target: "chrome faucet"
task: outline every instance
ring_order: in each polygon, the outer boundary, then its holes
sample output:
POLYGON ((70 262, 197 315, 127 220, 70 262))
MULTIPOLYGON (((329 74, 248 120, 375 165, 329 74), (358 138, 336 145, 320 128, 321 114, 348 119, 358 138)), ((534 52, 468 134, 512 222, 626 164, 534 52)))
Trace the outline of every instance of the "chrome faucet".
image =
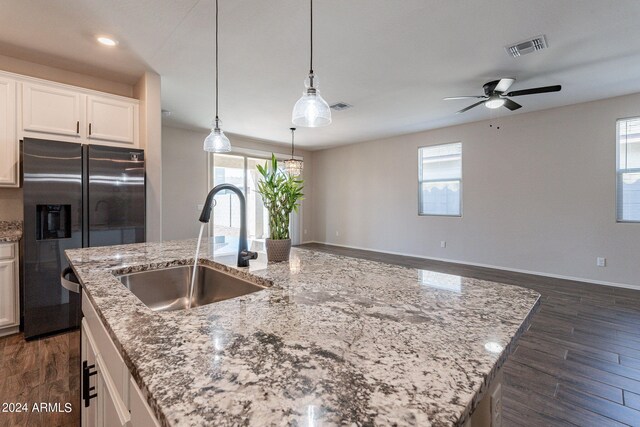
POLYGON ((241 219, 238 251, 237 266, 240 267, 248 267, 250 259, 257 259, 258 255, 256 252, 252 252, 248 250, 247 234, 246 229, 246 204, 244 195, 239 188, 231 184, 219 184, 212 189, 208 194, 202 211, 198 221, 204 223, 208 223, 210 220, 211 213, 214 196, 219 192, 223 190, 229 190, 235 193, 238 197, 240 201, 240 209, 241 219))

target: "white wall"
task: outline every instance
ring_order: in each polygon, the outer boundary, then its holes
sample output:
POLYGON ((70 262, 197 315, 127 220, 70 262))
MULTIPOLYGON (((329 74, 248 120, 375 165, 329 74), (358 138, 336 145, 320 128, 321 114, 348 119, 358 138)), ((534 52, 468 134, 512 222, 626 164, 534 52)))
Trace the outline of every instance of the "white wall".
MULTIPOLYGON (((207 132, 182 129, 165 126, 162 129, 162 185, 163 190, 162 205, 163 227, 163 240, 183 239, 197 237, 200 224, 198 220, 200 212, 197 206, 203 203, 208 191, 207 155, 202 148, 204 138, 207 136, 207 132)), ((313 176, 312 163, 312 153, 296 149, 296 154, 304 157, 305 164, 303 175, 305 182, 305 199, 302 203, 302 219, 301 228, 302 240, 306 240, 303 231, 308 230, 308 235, 312 233, 313 207, 311 196, 311 188, 313 176)), ((290 152, 290 147, 271 144, 261 141, 231 134, 227 134, 231 141, 232 147, 286 155, 290 152)))
POLYGON ((314 152, 313 157, 314 178, 312 191, 314 196, 314 240, 322 242, 552 274, 598 281, 640 286, 640 224, 616 223, 615 127, 617 118, 640 115, 640 94, 511 116, 505 111, 502 118, 314 152), (463 217, 418 217, 417 212, 418 147, 455 141, 463 142, 463 217), (607 268, 596 268, 597 256, 607 257, 607 268), (446 248, 439 247, 442 240, 447 242, 446 248))
POLYGON ((134 96, 140 100, 140 145, 145 151, 146 199, 146 241, 157 242, 162 240, 162 155, 161 92, 161 79, 158 74, 151 72, 145 72, 134 88, 134 96))

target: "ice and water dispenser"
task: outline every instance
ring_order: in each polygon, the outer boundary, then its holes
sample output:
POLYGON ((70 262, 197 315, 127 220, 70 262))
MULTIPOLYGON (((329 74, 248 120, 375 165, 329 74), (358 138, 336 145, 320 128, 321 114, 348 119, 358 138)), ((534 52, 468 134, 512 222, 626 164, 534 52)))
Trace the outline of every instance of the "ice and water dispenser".
POLYGON ((39 204, 35 206, 37 210, 36 221, 36 240, 40 240, 63 239, 71 237, 71 205, 67 204, 39 204))

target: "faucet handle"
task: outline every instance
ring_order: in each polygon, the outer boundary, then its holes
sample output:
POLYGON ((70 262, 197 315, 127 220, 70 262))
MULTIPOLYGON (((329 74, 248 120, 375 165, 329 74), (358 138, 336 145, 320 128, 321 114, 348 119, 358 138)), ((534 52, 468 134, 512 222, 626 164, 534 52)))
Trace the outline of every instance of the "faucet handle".
POLYGON ((250 260, 254 260, 258 258, 258 253, 256 252, 245 250, 244 250, 240 252, 240 257, 245 261, 250 260))

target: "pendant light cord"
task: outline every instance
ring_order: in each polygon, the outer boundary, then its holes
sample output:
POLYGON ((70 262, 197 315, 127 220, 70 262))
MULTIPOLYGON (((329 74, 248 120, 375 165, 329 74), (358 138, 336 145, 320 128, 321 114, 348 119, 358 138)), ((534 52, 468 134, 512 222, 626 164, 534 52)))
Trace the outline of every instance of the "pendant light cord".
POLYGON ((215 99, 215 127, 217 128, 219 127, 218 122, 219 121, 218 114, 218 81, 218 26, 219 28, 218 21, 218 0, 216 0, 215 11, 215 19, 216 23, 215 32, 215 72, 216 76, 215 81, 215 92, 216 90, 215 99))
POLYGON ((313 0, 310 0, 310 74, 313 74, 313 0))
POLYGON ((296 129, 297 128, 289 128, 291 129, 292 137, 292 144, 291 157, 293 160, 294 156, 294 133, 296 129))

